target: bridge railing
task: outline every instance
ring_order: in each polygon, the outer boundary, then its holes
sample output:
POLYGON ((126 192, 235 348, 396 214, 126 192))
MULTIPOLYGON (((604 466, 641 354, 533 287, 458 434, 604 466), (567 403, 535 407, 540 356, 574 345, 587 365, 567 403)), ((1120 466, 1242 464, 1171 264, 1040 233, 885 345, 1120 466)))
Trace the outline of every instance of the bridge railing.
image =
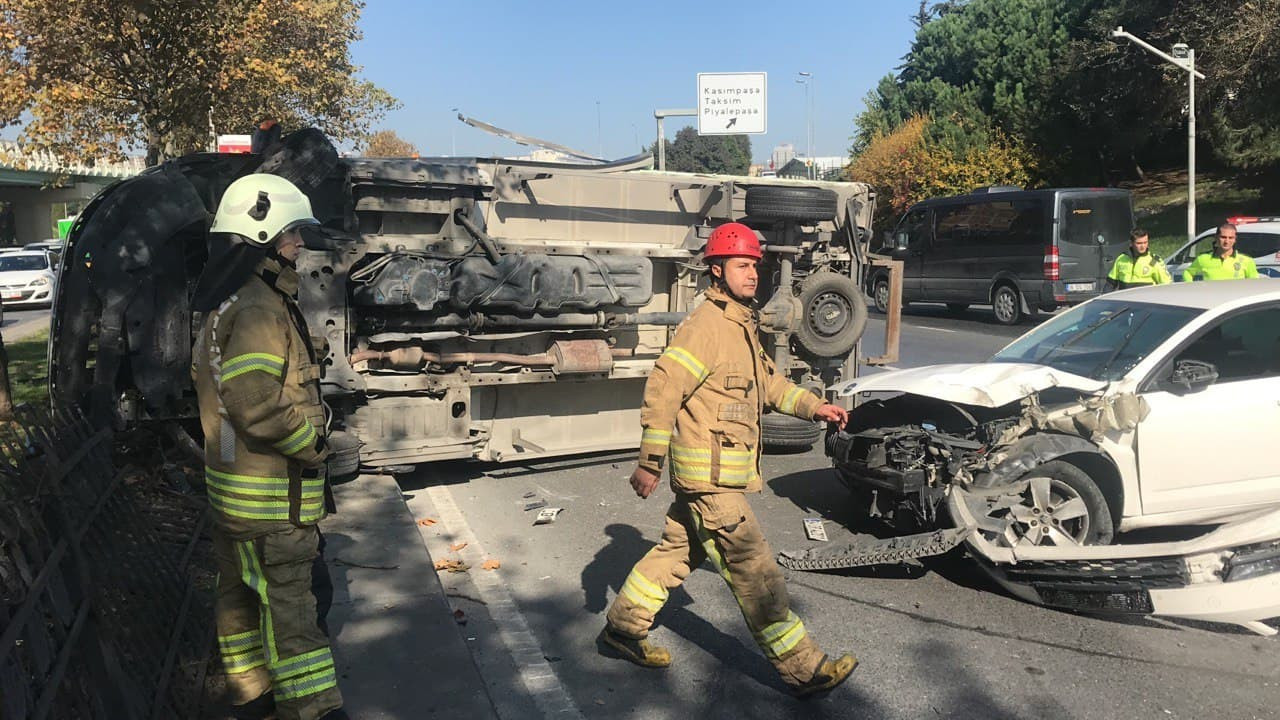
POLYGON ((16 170, 60 175, 94 177, 111 177, 122 178, 136 175, 146 168, 144 159, 140 157, 131 157, 122 162, 66 162, 50 151, 31 149, 13 141, 0 140, 0 166, 16 170))

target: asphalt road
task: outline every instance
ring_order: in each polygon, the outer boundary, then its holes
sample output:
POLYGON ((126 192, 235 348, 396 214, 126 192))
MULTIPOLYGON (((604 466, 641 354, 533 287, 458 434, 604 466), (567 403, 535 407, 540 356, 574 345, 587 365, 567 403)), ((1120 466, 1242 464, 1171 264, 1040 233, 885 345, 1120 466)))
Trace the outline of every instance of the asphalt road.
POLYGON ((13 308, 5 307, 3 311, 3 321, 0 325, 0 333, 6 341, 16 341, 45 327, 50 316, 50 308, 13 308))
MULTIPOLYGON (((452 542, 469 542, 471 553, 500 561, 502 569, 441 575, 451 601, 468 619, 464 632, 503 717, 673 718, 977 718, 1280 718, 1280 639, 1259 637, 1225 626, 1086 617, 1039 608, 1008 597, 978 574, 965 558, 948 556, 914 566, 831 573, 787 573, 792 604, 816 639, 829 652, 853 651, 862 661, 852 680, 825 699, 803 703, 791 699, 753 642, 723 581, 707 565, 693 573, 660 614, 654 640, 672 649, 676 664, 668 670, 646 670, 598 654, 596 640, 607 608, 633 563, 657 540, 670 492, 665 486, 646 502, 635 497, 625 482, 633 466, 629 454, 526 468, 463 463, 432 465, 400 481, 415 516, 442 519, 427 535, 433 558, 448 558, 452 542), (555 523, 535 527, 525 505, 539 498, 563 509, 555 523)), ((766 491, 751 501, 775 549, 807 548, 801 520, 822 516, 832 542, 838 542, 859 519, 818 448, 803 454, 765 456, 766 491)), ((981 308, 954 317, 944 309, 919 305, 905 315, 900 366, 981 360, 1031 326, 1001 328, 981 308)), ((872 354, 884 321, 873 317, 862 349, 872 354)))

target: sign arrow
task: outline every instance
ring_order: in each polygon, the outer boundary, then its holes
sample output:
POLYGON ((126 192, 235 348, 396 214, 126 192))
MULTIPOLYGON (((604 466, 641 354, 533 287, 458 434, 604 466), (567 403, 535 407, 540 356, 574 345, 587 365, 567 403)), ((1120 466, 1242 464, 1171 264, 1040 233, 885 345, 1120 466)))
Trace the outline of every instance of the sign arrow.
POLYGON ((734 126, 735 125, 738 118, 736 117, 732 117, 728 122, 725 127, 725 129, 727 129, 734 126))

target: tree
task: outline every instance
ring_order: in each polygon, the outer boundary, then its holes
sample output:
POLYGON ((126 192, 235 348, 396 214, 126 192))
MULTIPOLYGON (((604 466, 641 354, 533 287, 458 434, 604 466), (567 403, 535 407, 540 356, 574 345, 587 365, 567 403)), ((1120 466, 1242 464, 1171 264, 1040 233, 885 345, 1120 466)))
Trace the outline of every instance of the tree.
MULTIPOLYGON (((692 126, 686 126, 678 132, 674 141, 665 144, 666 169, 674 171, 737 175, 747 176, 751 162, 751 149, 749 136, 743 135, 730 135, 700 136, 692 126)), ((648 150, 657 158, 657 144, 654 143, 648 150)))
POLYGON ((132 0, 117 2, 42 0, 8 0, 0 9, 0 126, 14 124, 30 113, 22 134, 25 142, 72 159, 120 159, 128 147, 145 146, 149 163, 209 147, 214 132, 244 132, 265 118, 274 118, 286 127, 316 126, 338 141, 364 141, 370 125, 397 104, 388 93, 358 76, 349 56, 349 45, 362 37, 356 25, 363 3, 359 0, 132 0))
POLYGON ((367 157, 378 157, 393 158, 416 157, 419 153, 413 144, 399 137, 393 130, 382 130, 372 133, 363 153, 367 157))

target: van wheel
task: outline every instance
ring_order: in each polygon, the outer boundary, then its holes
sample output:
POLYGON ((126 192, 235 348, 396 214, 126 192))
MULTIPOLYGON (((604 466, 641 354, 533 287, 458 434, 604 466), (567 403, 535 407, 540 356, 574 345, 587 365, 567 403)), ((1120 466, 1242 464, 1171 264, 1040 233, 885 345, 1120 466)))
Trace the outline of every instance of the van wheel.
POLYGON ((820 423, 804 420, 780 413, 770 412, 761 416, 761 441, 766 451, 782 452, 806 450, 813 446, 821 437, 823 429, 820 423))
POLYGON ((807 224, 830 220, 836 216, 838 208, 838 198, 836 192, 820 188, 768 186, 758 186, 748 188, 745 201, 745 209, 748 216, 754 219, 790 220, 807 224))
POLYGON ((1001 285, 996 288, 993 294, 992 305, 997 322, 1004 325, 1014 325, 1021 321, 1023 317, 1020 295, 1016 289, 1008 285, 1001 285))
POLYGON ((831 272, 820 272, 809 276, 801 285, 799 299, 804 312, 795 334, 797 342, 806 350, 820 357, 831 358, 846 355, 854 346, 864 331, 868 317, 867 308, 856 282, 851 278, 831 272))
POLYGON ((874 308, 881 314, 887 314, 889 297, 889 286, 888 279, 883 276, 879 276, 874 282, 872 295, 874 308))

